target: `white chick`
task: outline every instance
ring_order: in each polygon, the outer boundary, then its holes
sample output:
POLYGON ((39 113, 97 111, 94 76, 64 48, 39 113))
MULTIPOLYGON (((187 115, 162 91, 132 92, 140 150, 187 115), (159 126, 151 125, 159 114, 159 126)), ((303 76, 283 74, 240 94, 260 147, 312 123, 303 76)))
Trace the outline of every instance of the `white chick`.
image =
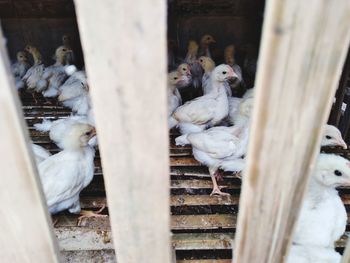
POLYGON ((43 64, 41 55, 37 48, 29 45, 24 49, 28 52, 33 56, 34 61, 34 65, 28 69, 26 73, 23 77, 22 79, 25 83, 27 87, 27 91, 32 93, 33 98, 35 102, 36 103, 38 102, 37 101, 35 97, 35 92, 39 92, 38 93, 43 91, 44 87, 39 86, 38 83, 44 71, 45 66, 43 64))
POLYGON ((218 65, 211 74, 212 90, 210 93, 192 100, 181 106, 174 112, 173 116, 179 123, 180 130, 182 134, 186 134, 201 131, 208 127, 214 126, 228 115, 228 101, 226 93, 225 84, 226 81, 234 76, 232 68, 227 65, 218 65))
POLYGON ((226 195, 230 195, 221 191, 217 184, 216 177, 220 177, 219 168, 220 168, 226 171, 239 172, 243 170, 245 164, 245 160, 241 158, 246 154, 249 140, 249 119, 252 109, 252 99, 250 99, 240 105, 241 112, 247 114, 246 122, 241 121, 240 126, 237 125, 229 127, 214 127, 205 131, 181 136, 175 139, 177 144, 191 144, 192 146, 194 158, 201 163, 208 166, 210 175, 213 183, 213 190, 211 194, 226 195))
POLYGON ((179 86, 185 85, 189 82, 190 78, 190 77, 186 75, 182 75, 178 72, 182 72, 182 70, 177 70, 179 71, 175 71, 168 74, 168 123, 169 129, 170 129, 177 125, 177 121, 172 117, 173 112, 181 105, 182 101, 181 96, 177 88, 179 86))
POLYGON ((347 149, 347 145, 343 139, 340 131, 335 126, 331 125, 326 125, 324 131, 321 142, 321 146, 340 146, 344 148, 345 149, 347 149))
POLYGON ((54 214, 67 209, 72 213, 79 213, 81 210, 79 199, 80 192, 90 183, 93 178, 94 172, 94 160, 95 150, 88 145, 88 141, 95 135, 95 131, 93 127, 87 124, 75 124, 69 131, 63 140, 64 150, 56 154, 49 157, 38 165, 38 170, 49 210, 50 214, 54 214))
MULTIPOLYGON (((241 125, 246 123, 250 118, 250 114, 251 114, 254 103, 254 98, 250 98, 246 99, 241 99, 239 103, 239 110, 235 110, 232 108, 232 113, 230 110, 230 114, 229 116, 230 120, 229 121, 235 125, 241 125)), ((232 105, 232 107, 235 107, 238 105, 232 105)))
POLYGON ((347 220, 347 214, 343 203, 335 187, 350 186, 350 163, 347 159, 331 154, 320 154, 317 160, 315 168, 310 178, 309 184, 303 201, 293 236, 292 249, 287 262, 294 263, 302 262, 313 263, 339 262, 340 255, 334 249, 335 242, 340 238, 345 231, 347 220), (325 258, 320 258, 321 252, 325 258), (315 249, 318 249, 318 253, 314 253, 315 249), (333 260, 327 260, 327 258, 333 258, 333 260), (294 260, 299 258, 299 261, 294 260), (300 246, 304 247, 302 250, 300 246))
POLYGON ((66 74, 64 65, 66 64, 66 59, 67 55, 71 53, 72 51, 64 46, 61 46, 56 49, 55 54, 55 58, 56 62, 52 65, 45 68, 44 72, 38 84, 41 88, 45 89, 42 93, 44 97, 56 97, 58 94, 58 89, 64 82, 69 76, 66 74))
POLYGON ((76 71, 76 67, 71 75, 59 89, 59 95, 58 99, 63 105, 72 109, 72 111, 80 115, 86 115, 91 108, 91 102, 88 90, 89 89, 87 81, 87 77, 85 71, 76 71))
MULTIPOLYGON (((49 137, 59 148, 64 149, 64 139, 67 135, 67 131, 71 130, 71 127, 77 124, 89 124, 95 127, 94 120, 90 109, 88 116, 80 115, 71 116, 67 118, 54 121, 49 121, 51 120, 44 119, 42 123, 35 124, 34 126, 36 130, 43 132, 49 132, 49 137)), ((89 142, 90 146, 95 146, 95 140, 90 140, 89 142)))
POLYGON ((31 144, 34 155, 37 165, 46 159, 51 156, 51 153, 41 146, 37 145, 33 143, 31 144))
POLYGON ((12 67, 12 72, 15 78, 15 83, 17 90, 21 89, 25 87, 25 84, 23 80, 22 79, 25 74, 26 74, 27 70, 31 67, 28 61, 28 59, 26 53, 22 51, 18 51, 20 52, 17 52, 17 62, 13 64, 12 63, 11 69, 12 67))

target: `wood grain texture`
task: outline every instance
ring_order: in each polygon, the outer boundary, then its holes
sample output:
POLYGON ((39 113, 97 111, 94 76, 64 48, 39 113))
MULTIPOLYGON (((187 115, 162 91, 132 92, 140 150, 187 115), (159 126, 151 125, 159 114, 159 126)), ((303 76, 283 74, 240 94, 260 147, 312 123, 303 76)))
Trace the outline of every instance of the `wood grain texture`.
POLYGON ((92 0, 76 0, 76 10, 89 81, 91 85, 91 96, 95 111, 96 122, 110 214, 113 237, 118 263, 141 262, 167 263, 171 261, 170 242, 169 187, 169 174, 166 84, 166 2, 161 0, 143 1, 120 1, 108 0, 98 4, 92 0))
POLYGON ((46 209, 45 198, 42 193, 34 161, 31 155, 29 140, 19 102, 11 73, 7 52, 5 48, 5 41, 0 27, 0 77, 1 81, 0 96, 0 134, 1 156, 0 161, 1 173, 0 196, 1 207, 0 218, 0 229, 1 233, 0 242, 0 257, 2 262, 58 262, 58 256, 52 230, 50 226, 51 222, 46 209))
POLYGON ((293 226, 299 210, 306 184, 320 146, 320 137, 327 118, 349 44, 350 2, 346 0, 335 1, 269 0, 265 10, 265 18, 256 85, 256 94, 246 173, 243 177, 243 184, 238 221, 238 229, 234 254, 234 263, 269 262, 283 263, 288 252, 293 226))

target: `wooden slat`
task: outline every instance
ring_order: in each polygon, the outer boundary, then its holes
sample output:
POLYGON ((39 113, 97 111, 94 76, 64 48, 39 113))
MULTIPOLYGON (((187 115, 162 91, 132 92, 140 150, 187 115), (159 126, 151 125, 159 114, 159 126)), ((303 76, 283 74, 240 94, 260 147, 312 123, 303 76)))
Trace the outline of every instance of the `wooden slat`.
POLYGON ((59 228, 55 228, 55 234, 59 242, 60 250, 63 251, 92 250, 96 250, 113 249, 113 246, 111 238, 111 230, 106 230, 94 229, 78 227, 61 227, 59 228))
POLYGON ((232 233, 231 234, 225 233, 189 233, 179 234, 177 233, 172 235, 172 244, 176 250, 198 250, 221 249, 228 249, 232 248, 231 243, 234 237, 232 233))
MULTIPOLYGON (((183 206, 201 206, 205 205, 210 206, 214 205, 225 206, 237 206, 239 202, 239 196, 221 196, 199 195, 172 195, 170 199, 170 206, 174 207, 183 206)), ((108 205, 105 197, 89 197, 85 196, 80 198, 81 207, 84 209, 96 208, 94 209, 100 208, 104 206, 108 207, 108 205)), ((346 194, 341 196, 344 205, 349 206, 350 204, 350 195, 346 194)))
MULTIPOLYGON (((74 227, 65 227, 55 228, 55 234, 59 242, 61 251, 81 251, 79 250, 92 251, 113 249, 110 229, 97 229, 72 226, 74 227)), ((234 238, 234 233, 174 233, 172 236, 172 246, 177 250, 216 250, 231 249, 234 238)), ((344 248, 348 238, 349 232, 346 232, 341 239, 336 242, 336 248, 344 248)))
POLYGON ((169 227, 170 223, 169 202, 168 151, 168 142, 166 80, 166 4, 163 0, 145 1, 141 0, 131 1, 119 1, 109 0, 97 3, 93 0, 75 0, 79 28, 91 90, 91 96, 94 107, 100 150, 103 162, 103 168, 115 247, 118 252, 117 259, 118 263, 131 262, 156 262, 166 263, 171 261, 169 227))
POLYGON ((73 263, 82 262, 86 263, 107 262, 116 262, 115 253, 113 249, 107 249, 105 250, 99 250, 77 251, 62 251, 61 253, 62 257, 62 261, 66 263, 73 263))
POLYGON ((170 165, 173 166, 202 166, 201 164, 192 157, 171 157, 170 160, 170 165))
POLYGON ((58 262, 58 254, 57 245, 53 238, 50 219, 46 210, 45 199, 41 191, 39 178, 37 174, 29 145, 29 139, 20 107, 20 103, 16 94, 17 92, 11 75, 9 62, 5 45, 5 40, 0 29, 0 77, 1 81, 0 96, 0 142, 2 154, 0 160, 1 173, 0 196, 1 205, 0 222, 1 235, 0 240, 1 251, 0 256, 2 262, 58 262))
POLYGON ((288 251, 294 224, 302 200, 305 187, 316 156, 319 151, 321 133, 327 118, 349 44, 350 2, 346 0, 335 1, 269 0, 265 9, 265 19, 258 68, 252 128, 248 153, 246 174, 244 175, 238 222, 236 245, 234 252, 236 263, 267 262, 283 262, 288 251))
MULTIPOLYGON (((230 229, 236 227, 236 216, 229 214, 210 214, 206 215, 175 215, 171 216, 171 230, 195 230, 200 229, 204 230, 223 229, 230 229)), ((98 229, 109 230, 110 228, 109 218, 107 217, 105 218, 89 218, 83 219, 81 226, 86 229, 98 229)), ((54 217, 55 221, 57 218, 57 222, 55 225, 55 229, 59 228, 58 229, 66 227, 77 227, 78 220, 78 216, 70 215, 59 215, 54 217)))
POLYGON ((229 259, 218 259, 220 260, 212 259, 207 259, 205 260, 177 260, 176 263, 230 263, 233 262, 229 259))

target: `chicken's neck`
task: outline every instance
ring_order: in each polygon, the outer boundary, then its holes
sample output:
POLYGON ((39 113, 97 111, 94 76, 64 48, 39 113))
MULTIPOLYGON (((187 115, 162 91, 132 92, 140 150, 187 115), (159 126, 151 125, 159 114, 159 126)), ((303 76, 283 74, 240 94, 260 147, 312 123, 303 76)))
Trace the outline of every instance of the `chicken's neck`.
POLYGON ((200 53, 201 55, 205 54, 204 55, 211 58, 211 54, 210 52, 209 45, 204 43, 201 43, 201 51, 200 53))
POLYGON ((42 57, 40 53, 38 52, 40 51, 35 51, 31 53, 33 57, 34 63, 36 65, 41 64, 42 62, 42 57))
POLYGON ((227 96, 225 84, 225 82, 220 82, 213 80, 212 81, 212 88, 210 92, 207 94, 218 95, 223 95, 227 96))
POLYGON ((64 65, 66 60, 65 61, 65 56, 58 56, 60 57, 56 57, 56 61, 55 65, 58 66, 63 66, 64 65))
POLYGON ((316 205, 325 200, 331 196, 338 196, 338 192, 337 191, 334 187, 326 186, 317 181, 311 174, 311 176, 310 181, 307 190, 305 198, 309 198, 308 199, 311 203, 316 205))
POLYGON ((195 62, 197 57, 197 52, 193 51, 188 51, 186 56, 185 61, 186 63, 191 64, 195 62))

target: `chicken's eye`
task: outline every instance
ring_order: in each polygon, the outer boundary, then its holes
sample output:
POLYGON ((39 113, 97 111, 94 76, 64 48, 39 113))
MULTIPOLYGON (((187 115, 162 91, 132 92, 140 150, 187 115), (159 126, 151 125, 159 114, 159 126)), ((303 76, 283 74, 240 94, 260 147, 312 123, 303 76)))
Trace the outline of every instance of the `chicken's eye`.
POLYGON ((203 60, 203 59, 201 59, 200 61, 202 64, 203 60))
POLYGON ((332 137, 328 135, 327 134, 326 139, 330 140, 332 137))
POLYGON ((64 52, 68 50, 65 49, 62 49, 64 52))
POLYGON ((85 133, 85 135, 90 136, 92 132, 93 131, 89 131, 85 133))
POLYGON ((210 37, 207 37, 207 40, 210 40, 210 37))
POLYGON ((174 76, 174 80, 177 80, 179 78, 175 77, 174 76))
POLYGON ((225 75, 228 73, 225 71, 221 72, 225 75))
POLYGON ((339 170, 335 170, 334 173, 336 176, 342 176, 342 174, 339 170))

